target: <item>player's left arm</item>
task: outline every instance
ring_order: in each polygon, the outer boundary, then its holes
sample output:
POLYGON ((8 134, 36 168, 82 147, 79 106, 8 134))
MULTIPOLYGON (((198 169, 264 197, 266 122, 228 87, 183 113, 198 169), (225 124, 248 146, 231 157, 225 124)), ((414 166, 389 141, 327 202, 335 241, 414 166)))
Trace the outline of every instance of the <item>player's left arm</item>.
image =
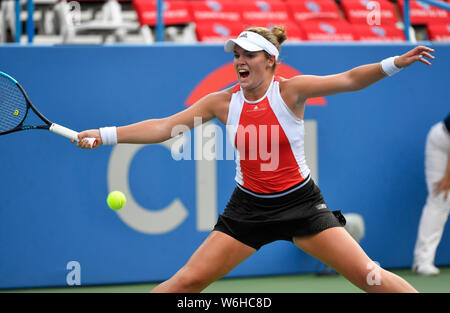
MULTIPOLYGON (((315 97, 326 96, 346 92, 361 90, 371 85, 387 76, 380 63, 368 64, 356 67, 348 71, 337 74, 325 76, 305 75, 296 76, 290 79, 286 83, 286 87, 298 94, 300 98, 305 99, 315 97)), ((398 68, 405 68, 418 61, 431 66, 431 63, 425 58, 434 59, 430 52, 434 52, 434 49, 423 46, 418 46, 402 55, 394 58, 394 65, 398 68)))

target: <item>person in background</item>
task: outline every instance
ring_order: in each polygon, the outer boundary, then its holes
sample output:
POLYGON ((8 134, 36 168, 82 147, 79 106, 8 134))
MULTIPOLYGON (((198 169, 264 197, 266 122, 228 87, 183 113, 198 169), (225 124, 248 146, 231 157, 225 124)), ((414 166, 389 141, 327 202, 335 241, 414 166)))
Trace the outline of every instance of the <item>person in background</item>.
POLYGON ((436 275, 440 273, 439 269, 434 265, 436 251, 441 239, 443 232, 450 210, 450 198, 449 194, 450 188, 450 111, 446 118, 432 126, 427 136, 425 152, 425 173, 428 192, 428 196, 420 219, 417 238, 414 251, 413 272, 420 275, 436 275))

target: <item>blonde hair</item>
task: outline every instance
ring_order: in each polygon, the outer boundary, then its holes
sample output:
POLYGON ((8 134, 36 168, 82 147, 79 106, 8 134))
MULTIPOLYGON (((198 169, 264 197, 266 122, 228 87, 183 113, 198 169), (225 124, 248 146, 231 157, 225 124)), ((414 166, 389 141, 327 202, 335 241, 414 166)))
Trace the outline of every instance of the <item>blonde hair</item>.
MULTIPOLYGON (((247 31, 251 31, 256 33, 262 36, 270 42, 276 47, 279 52, 281 52, 281 45, 287 38, 285 27, 282 25, 278 25, 274 26, 270 29, 263 27, 250 27, 245 30, 247 31)), ((266 52, 265 53, 267 58, 268 58, 272 57, 266 52)), ((276 62, 273 67, 274 71, 276 67, 276 62)))

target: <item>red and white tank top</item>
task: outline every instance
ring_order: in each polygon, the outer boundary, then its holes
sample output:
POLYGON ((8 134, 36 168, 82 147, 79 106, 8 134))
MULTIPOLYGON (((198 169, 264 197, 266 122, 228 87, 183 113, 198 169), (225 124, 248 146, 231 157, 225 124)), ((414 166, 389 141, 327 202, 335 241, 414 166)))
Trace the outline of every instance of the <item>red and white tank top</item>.
POLYGON ((256 193, 278 193, 302 182, 309 177, 310 171, 306 163, 304 149, 304 122, 296 116, 286 105, 280 95, 279 77, 274 77, 265 95, 257 101, 248 101, 244 96, 239 84, 235 86, 230 103, 226 128, 236 152, 236 174, 235 179, 239 185, 256 193))

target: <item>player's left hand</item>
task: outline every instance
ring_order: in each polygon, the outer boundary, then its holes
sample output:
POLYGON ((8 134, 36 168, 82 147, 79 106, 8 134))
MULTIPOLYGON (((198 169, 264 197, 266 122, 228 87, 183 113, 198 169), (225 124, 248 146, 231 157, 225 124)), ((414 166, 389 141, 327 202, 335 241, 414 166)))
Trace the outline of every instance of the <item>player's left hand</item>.
POLYGON ((395 57, 394 63, 396 67, 402 68, 407 67, 414 63, 414 62, 419 61, 425 64, 430 65, 432 65, 430 61, 425 58, 432 60, 436 58, 434 56, 430 54, 430 52, 434 52, 434 49, 424 46, 418 46, 413 49, 402 55, 396 58, 395 57))

